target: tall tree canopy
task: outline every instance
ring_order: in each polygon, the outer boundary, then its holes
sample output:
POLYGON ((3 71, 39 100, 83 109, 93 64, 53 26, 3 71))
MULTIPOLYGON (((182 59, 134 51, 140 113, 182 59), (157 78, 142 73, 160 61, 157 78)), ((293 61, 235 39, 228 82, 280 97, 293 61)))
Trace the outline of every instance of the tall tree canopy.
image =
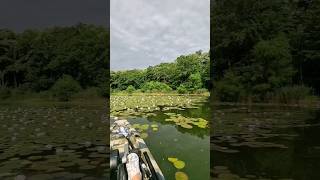
POLYGON ((70 27, 57 27, 46 29, 41 31, 35 30, 27 30, 21 33, 15 33, 9 30, 4 29, 0 30, 0 86, 10 88, 22 88, 27 90, 36 91, 48 90, 60 78, 65 74, 73 77, 84 88, 95 86, 101 86, 107 83, 109 69, 108 65, 109 55, 109 32, 104 28, 91 25, 80 24, 70 27))
POLYGON ((320 92, 320 73, 319 69, 320 65, 320 1, 316 0, 262 0, 258 1, 254 0, 213 0, 211 6, 211 39, 212 67, 214 83, 214 89, 222 87, 221 83, 233 77, 239 80, 235 85, 242 89, 244 94, 261 96, 262 99, 269 92, 275 92, 280 88, 286 86, 303 85, 308 86, 313 88, 318 95, 320 92))
POLYGON ((111 71, 111 88, 115 90, 125 90, 130 84, 136 89, 142 88, 146 83, 151 82, 159 82, 163 83, 167 85, 171 88, 175 90, 181 85, 187 86, 191 90, 196 89, 207 88, 210 81, 209 70, 210 69, 209 62, 210 62, 209 53, 203 53, 200 51, 192 54, 179 56, 173 63, 162 63, 158 65, 149 67, 145 69, 141 70, 111 71))

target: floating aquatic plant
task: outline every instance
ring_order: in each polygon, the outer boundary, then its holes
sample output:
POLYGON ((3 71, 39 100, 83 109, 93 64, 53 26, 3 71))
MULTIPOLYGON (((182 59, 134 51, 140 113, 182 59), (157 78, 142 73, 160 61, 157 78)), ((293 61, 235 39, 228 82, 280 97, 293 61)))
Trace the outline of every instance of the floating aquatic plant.
POLYGON ((207 128, 208 126, 208 121, 202 118, 191 118, 185 117, 179 114, 174 114, 176 115, 171 115, 168 119, 164 119, 166 120, 164 121, 173 122, 177 125, 183 128, 190 129, 192 129, 194 125, 200 128, 207 128))
POLYGON ((158 128, 158 125, 156 124, 152 124, 151 127, 154 128, 158 128))
POLYGON ((158 131, 158 125, 156 124, 152 124, 151 127, 153 131, 158 131))
POLYGON ((169 157, 168 160, 169 162, 173 163, 174 166, 178 169, 183 169, 185 166, 185 162, 181 160, 180 160, 177 158, 169 157))
POLYGON ((131 126, 139 132, 147 131, 148 130, 150 125, 148 124, 134 124, 131 126))
POLYGON ((176 161, 173 163, 176 168, 179 169, 183 169, 185 167, 185 163, 183 161, 179 160, 177 161, 176 161))
POLYGON ((148 130, 149 128, 149 124, 144 124, 139 127, 143 130, 148 130))
POLYGON ((176 113, 163 113, 168 116, 172 116, 176 115, 176 113))
MULTIPOLYGON (((17 173, 33 171, 37 171, 37 174, 47 174, 43 176, 37 175, 31 175, 29 179, 46 179, 54 173, 70 173, 69 178, 56 178, 59 179, 76 179, 71 177, 81 177, 77 174, 68 172, 70 167, 72 169, 84 166, 89 164, 92 165, 92 169, 88 169, 82 176, 88 176, 89 173, 95 173, 96 169, 101 165, 97 163, 102 157, 106 157, 106 151, 100 147, 106 145, 104 137, 109 136, 105 130, 107 127, 107 121, 101 121, 101 115, 96 108, 85 109, 81 107, 63 108, 47 107, 41 108, 35 107, 11 108, 6 112, 2 111, 7 107, 0 106, 0 119, 3 123, 0 127, 0 147, 2 152, 0 154, 0 172, 13 172, 7 179, 11 179, 15 179, 17 173), (91 141, 88 148, 81 142, 91 141), (93 131, 87 131, 91 127, 98 127, 93 131), (94 157, 89 156, 95 151, 94 157), (90 155, 87 149, 91 148, 90 155), (10 140, 14 137, 14 141, 10 140)), ((105 172, 97 172, 102 177, 105 172)), ((6 177, 4 177, 0 174, 0 179, 6 179, 6 177)))
POLYGON ((178 180, 188 180, 189 179, 186 173, 178 171, 178 172, 175 173, 175 179, 178 180))
POLYGON ((146 139, 148 136, 148 134, 146 133, 141 133, 140 136, 142 139, 146 139))
POLYGON ((173 163, 176 161, 178 161, 178 159, 177 158, 173 158, 169 157, 168 160, 169 161, 173 163))
POLYGON ((169 95, 155 96, 157 95, 151 96, 114 96, 113 94, 110 98, 111 115, 116 116, 126 117, 131 116, 143 116, 148 117, 157 115, 153 111, 161 109, 163 111, 175 109, 176 110, 182 110, 185 108, 193 107, 198 102, 202 101, 207 97, 200 96, 196 96, 192 97, 188 96, 173 96, 169 95))
POLYGON ((154 113, 147 113, 146 115, 147 117, 156 116, 158 114, 154 113))

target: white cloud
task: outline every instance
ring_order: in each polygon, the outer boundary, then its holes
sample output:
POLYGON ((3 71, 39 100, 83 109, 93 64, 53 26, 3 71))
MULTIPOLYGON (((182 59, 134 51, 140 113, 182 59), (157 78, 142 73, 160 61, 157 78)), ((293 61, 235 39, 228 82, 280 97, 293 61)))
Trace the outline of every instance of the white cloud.
POLYGON ((140 68, 144 68, 153 65, 174 60, 178 56, 191 53, 201 49, 208 52, 210 40, 210 0, 118 0, 111 0, 111 15, 110 19, 111 37, 111 69, 114 70, 140 68))

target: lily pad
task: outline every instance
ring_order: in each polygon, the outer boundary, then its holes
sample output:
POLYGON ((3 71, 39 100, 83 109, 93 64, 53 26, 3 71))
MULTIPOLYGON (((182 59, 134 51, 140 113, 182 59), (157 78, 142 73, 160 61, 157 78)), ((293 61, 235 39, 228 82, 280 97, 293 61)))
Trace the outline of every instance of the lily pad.
POLYGON ((177 158, 169 157, 168 160, 169 161, 173 163, 179 160, 177 158))
POLYGON ((148 136, 148 134, 146 133, 141 133, 140 136, 142 139, 146 139, 148 136))
POLYGON ((174 162, 173 161, 174 166, 178 169, 183 169, 185 167, 185 163, 183 161, 179 160, 174 162))
POLYGON ((156 114, 154 113, 149 113, 145 115, 148 117, 152 116, 156 116, 156 114))
POLYGON ((141 125, 140 128, 143 130, 148 130, 149 126, 149 124, 143 124, 145 125, 141 125))
POLYGON ((152 124, 151 127, 154 128, 158 128, 158 125, 156 124, 152 124))
POLYGON ((166 115, 171 116, 176 115, 176 113, 163 113, 166 115))
POLYGON ((166 118, 168 119, 165 119, 165 121, 169 122, 174 120, 170 118, 166 118))
POLYGON ((191 125, 184 123, 180 124, 181 127, 188 129, 192 129, 193 127, 191 125))
POLYGON ((168 122, 173 122, 177 125, 183 128, 190 129, 192 129, 194 125, 195 126, 198 126, 200 128, 207 128, 208 122, 208 121, 202 118, 195 118, 185 117, 180 114, 174 114, 176 115, 171 115, 170 118, 164 120, 168 122))
POLYGON ((186 173, 178 171, 178 172, 175 173, 175 179, 178 180, 188 180, 189 179, 186 173))

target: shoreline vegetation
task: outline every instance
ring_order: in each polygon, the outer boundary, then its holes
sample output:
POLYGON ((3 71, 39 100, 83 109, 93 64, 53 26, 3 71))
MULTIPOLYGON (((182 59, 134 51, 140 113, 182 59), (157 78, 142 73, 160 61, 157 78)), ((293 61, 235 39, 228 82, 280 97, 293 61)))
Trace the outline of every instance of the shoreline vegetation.
POLYGON ((11 97, 0 101, 0 105, 15 105, 20 104, 18 105, 35 106, 39 106, 43 107, 50 106, 60 106, 58 105, 65 106, 63 105, 70 106, 106 106, 107 101, 108 102, 107 98, 99 96, 92 96, 92 95, 84 97, 83 96, 75 95, 67 101, 62 101, 54 97, 47 97, 49 96, 43 97, 36 93, 37 94, 22 95, 24 96, 20 95, 19 97, 11 97))
POLYGON ((201 50, 194 53, 186 55, 182 55, 177 58, 171 63, 163 63, 140 70, 136 69, 130 70, 115 71, 111 71, 110 85, 111 93, 126 93, 130 94, 135 93, 171 93, 176 92, 180 94, 200 94, 208 92, 210 81, 209 69, 210 65, 210 60, 208 52, 202 52, 201 50))
POLYGON ((111 93, 111 96, 202 96, 209 97, 210 95, 211 94, 207 91, 206 91, 199 93, 194 93, 182 94, 175 91, 167 92, 134 92, 130 93, 123 91, 119 92, 111 93))
POLYGON ((55 101, 55 99, 62 101, 68 101, 74 96, 84 93, 89 97, 97 95, 104 97, 109 96, 109 87, 108 83, 109 77, 109 70, 108 66, 109 58, 109 32, 106 28, 98 26, 85 24, 80 24, 67 27, 55 27, 42 30, 26 30, 20 33, 17 33, 8 29, 0 29, 0 101, 6 101, 6 99, 23 99, 29 96, 55 101))
POLYGON ((54 105, 106 105, 106 104, 108 100, 107 98, 102 96, 98 93, 96 88, 91 88, 86 90, 82 90, 75 94, 72 94, 68 99, 68 101, 63 101, 56 97, 49 91, 37 93, 38 92, 30 92, 15 94, 13 94, 9 97, 0 100, 0 104, 12 105, 16 104, 25 105, 37 105, 41 106, 54 105), (90 99, 90 101, 87 100, 90 99))
MULTIPOLYGON (((4 29, 0 29, 0 103, 9 103, 31 101, 50 101, 55 102, 78 101, 82 98, 92 100, 102 98, 107 99, 110 95, 148 95, 152 94, 163 95, 185 95, 194 96, 201 95, 210 96, 212 103, 224 103, 228 102, 245 104, 279 104, 295 106, 317 106, 319 102, 319 89, 317 81, 312 81, 307 73, 311 67, 318 67, 317 63, 305 53, 298 62, 296 55, 296 45, 291 43, 296 37, 291 34, 285 33, 278 29, 279 35, 273 37, 257 38, 256 41, 242 51, 243 57, 239 57, 228 51, 233 46, 229 44, 221 44, 224 40, 237 41, 230 36, 222 36, 224 32, 214 29, 216 36, 220 34, 222 39, 214 39, 216 46, 210 67, 209 52, 198 51, 194 53, 177 57, 172 63, 163 63, 140 70, 110 71, 110 78, 108 66, 109 49, 108 45, 109 33, 105 28, 83 24, 79 24, 71 27, 56 27, 43 30, 29 30, 19 33, 4 29), (306 62, 299 63, 304 58, 306 62), (210 80, 210 74, 215 76, 210 80), (302 74, 303 79, 299 79, 302 74)), ((229 20, 224 18, 224 12, 217 10, 213 19, 229 20)), ((222 24, 237 34, 239 28, 235 28, 228 24, 222 24)), ((311 8, 306 15, 314 13, 315 9, 311 8)), ((217 3, 215 7, 222 7, 226 5, 217 3)), ((249 37, 244 36, 242 41, 247 41, 249 37)), ((300 36, 307 37, 303 32, 300 36)), ((307 28, 311 24, 304 24, 307 28)))
POLYGON ((226 106, 245 106, 249 107, 258 106, 262 106, 281 107, 288 107, 309 108, 320 108, 320 99, 318 98, 313 99, 315 100, 306 101, 302 101, 298 103, 288 103, 270 102, 250 102, 252 103, 244 102, 223 102, 215 101, 210 104, 213 106, 219 105, 226 106))
POLYGON ((111 116, 119 117, 142 116, 140 115, 149 116, 154 115, 153 111, 168 109, 192 108, 196 103, 208 100, 210 94, 208 90, 210 81, 209 71, 210 63, 209 53, 200 51, 194 53, 180 56, 172 63, 164 63, 139 70, 138 69, 117 71, 111 71, 110 86, 111 91, 110 102, 110 112, 111 116))
POLYGON ((224 101, 220 99, 221 98, 216 95, 216 92, 211 92, 210 95, 211 104, 214 105, 237 105, 258 106, 272 106, 293 107, 315 107, 319 108, 320 106, 320 100, 319 96, 314 95, 310 94, 306 94, 302 97, 299 95, 294 95, 286 94, 278 95, 281 93, 275 92, 279 94, 277 94, 273 96, 271 96, 272 98, 265 99, 264 101, 257 101, 253 99, 256 97, 251 96, 243 97, 239 100, 235 101, 224 101), (284 97, 286 96, 291 96, 289 97, 284 97))
POLYGON ((320 16, 316 15, 320 13, 320 1, 298 1, 272 0, 268 1, 242 0, 236 1, 228 0, 226 1, 214 1, 211 5, 211 55, 212 62, 211 71, 213 82, 212 100, 224 102, 255 103, 288 104, 287 105, 319 103, 320 88, 319 69, 320 65, 319 56, 319 28, 320 16))

